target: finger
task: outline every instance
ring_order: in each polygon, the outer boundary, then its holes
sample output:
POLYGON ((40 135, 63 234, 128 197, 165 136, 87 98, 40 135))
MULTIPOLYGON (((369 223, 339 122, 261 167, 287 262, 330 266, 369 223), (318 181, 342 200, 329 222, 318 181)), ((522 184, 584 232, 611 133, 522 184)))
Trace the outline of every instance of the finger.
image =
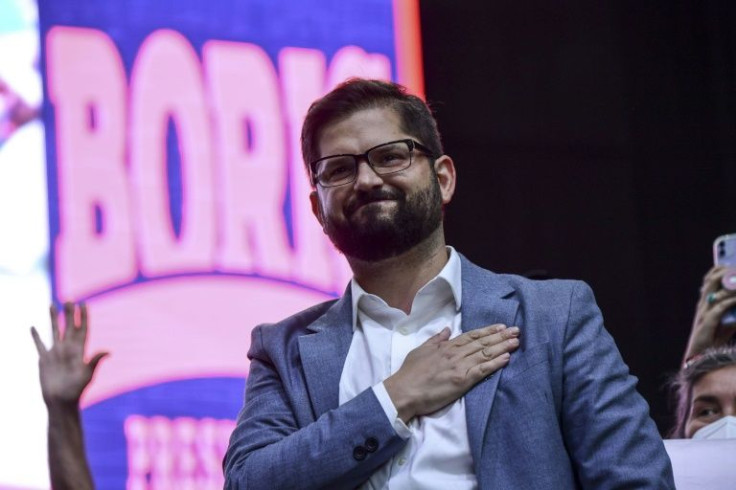
POLYGON ((66 302, 63 307, 64 309, 65 324, 64 329, 65 333, 69 331, 74 327, 74 304, 71 302, 66 302))
POLYGON ((736 267, 732 266, 725 270, 723 275, 721 278, 721 283, 724 289, 728 292, 732 292, 736 291, 736 267))
POLYGON ((87 339, 88 319, 88 313, 86 303, 81 302, 80 305, 80 333, 83 339, 87 339))
POLYGON ((508 364, 510 357, 510 353, 505 353, 493 359, 473 366, 468 372, 468 378, 471 383, 474 384, 494 373, 508 364))
POLYGON ((459 346, 463 346, 471 343, 479 339, 501 332, 507 328, 505 324, 494 324, 485 327, 468 331, 457 337, 453 341, 454 345, 459 346))
POLYGON ((52 304, 50 307, 50 315, 52 331, 52 336, 54 344, 60 340, 60 332, 58 322, 58 317, 59 315, 56 306, 52 304))
POLYGON ((720 323, 723 315, 729 310, 736 305, 736 297, 730 297, 722 300, 714 304, 709 314, 717 319, 716 323, 720 323))
POLYGON ((704 278, 704 283, 709 283, 720 280, 723 275, 725 274, 729 267, 724 265, 718 265, 711 268, 708 272, 704 278))
POLYGON ((511 327, 507 328, 504 328, 497 332, 479 338, 458 348, 457 354, 462 357, 472 356, 472 355, 489 347, 498 345, 510 339, 514 339, 519 336, 520 332, 518 327, 511 327))
POLYGON ((724 289, 721 289, 714 292, 709 293, 706 297, 705 305, 707 309, 712 309, 726 301, 736 297, 736 291, 724 289))
POLYGON ((720 265, 716 265, 712 267, 711 267, 704 277, 703 283, 706 284, 705 283, 709 282, 714 278, 712 277, 716 276, 722 272, 727 267, 720 265))
POLYGON ((709 293, 705 298, 705 303, 708 308, 712 308, 724 301, 728 300, 736 296, 736 290, 730 289, 720 289, 716 291, 709 293))
POLYGON ((732 308, 736 307, 736 297, 731 297, 717 303, 713 304, 711 308, 706 311, 699 317, 699 321, 693 327, 699 337, 704 340, 701 340, 710 344, 715 337, 717 328, 721 323, 723 315, 732 308))
POLYGON ((512 352, 519 347, 519 338, 511 338, 490 346, 485 347, 474 355, 474 360, 479 363, 493 359, 503 354, 512 352))
POLYGON ((716 266, 709 271, 704 278, 702 287, 701 288, 701 299, 706 298, 708 294, 718 291, 721 287, 721 281, 727 270, 727 268, 723 266, 716 266))
POLYGON ((721 292, 722 290, 720 287, 720 281, 714 283, 713 287, 704 288, 700 299, 698 304, 707 309, 711 308, 722 296, 721 292))
POLYGON ((430 344, 439 344, 449 339, 451 332, 450 327, 444 327, 441 331, 437 333, 425 341, 425 343, 430 344))
POLYGON ((37 351, 40 356, 44 355, 47 351, 47 350, 38 333, 36 329, 32 325, 31 330, 31 334, 35 344, 37 351))
POLYGON ((718 289, 711 291, 704 295, 701 302, 706 310, 712 308, 715 303, 717 302, 718 298, 718 289))
POLYGON ((101 352, 96 354, 95 354, 89 362, 88 365, 90 367, 91 373, 94 373, 100 361, 104 358, 110 355, 109 352, 101 352))

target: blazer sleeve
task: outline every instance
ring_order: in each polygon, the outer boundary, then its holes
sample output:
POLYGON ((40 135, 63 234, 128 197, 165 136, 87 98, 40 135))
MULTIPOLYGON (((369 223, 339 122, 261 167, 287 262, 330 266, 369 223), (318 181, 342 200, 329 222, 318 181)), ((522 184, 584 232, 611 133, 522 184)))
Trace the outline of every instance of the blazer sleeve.
MULTIPOLYGON (((368 389, 344 404, 327 412, 309 424, 300 424, 293 405, 299 402, 289 396, 278 371, 263 344, 262 326, 254 328, 249 355, 251 361, 244 406, 240 413, 224 461, 225 489, 322 488, 354 488, 369 478, 372 473, 402 448, 405 442, 395 431, 374 394, 372 389, 368 389)), ((300 414, 311 407, 300 406, 300 414)))
POLYGON ((563 345, 563 368, 562 427, 564 438, 582 488, 609 489, 674 489, 671 464, 656 426, 649 416, 649 406, 636 390, 637 379, 630 375, 611 336, 604 328, 601 314, 595 302, 592 291, 585 283, 576 282, 572 292, 568 318, 563 345))

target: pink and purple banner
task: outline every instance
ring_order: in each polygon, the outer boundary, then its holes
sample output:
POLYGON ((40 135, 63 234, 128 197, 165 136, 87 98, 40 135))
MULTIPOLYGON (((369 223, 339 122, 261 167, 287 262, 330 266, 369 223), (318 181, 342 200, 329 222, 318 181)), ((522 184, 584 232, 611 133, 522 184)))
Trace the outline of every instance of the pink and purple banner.
POLYGON ((310 103, 342 80, 352 76, 399 80, 421 95, 422 89, 417 2, 400 0, 310 1, 264 0, 234 1, 144 1, 42 0, 39 5, 44 79, 53 301, 86 301, 91 315, 89 351, 109 350, 83 400, 87 450, 98 488, 222 488, 221 460, 243 396, 250 332, 257 323, 276 321, 292 313, 340 294, 350 278, 349 268, 322 233, 308 205, 309 186, 299 151, 300 124, 310 103))

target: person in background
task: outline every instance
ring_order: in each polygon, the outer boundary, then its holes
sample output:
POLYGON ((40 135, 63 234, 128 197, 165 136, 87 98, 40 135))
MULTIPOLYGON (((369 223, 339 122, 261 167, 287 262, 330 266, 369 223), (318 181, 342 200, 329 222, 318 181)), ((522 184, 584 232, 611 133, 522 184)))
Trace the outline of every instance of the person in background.
POLYGON ((719 439, 736 438, 736 346, 726 346, 707 349, 680 371, 675 377, 673 385, 676 402, 676 424, 670 434, 671 438, 719 439))
POLYGON ((696 305, 692 328, 684 354, 682 366, 670 382, 675 409, 675 424, 669 434, 670 438, 682 439, 687 438, 736 438, 736 346, 730 345, 736 332, 736 324, 723 322, 724 315, 736 306, 736 290, 724 285, 724 278, 733 272, 733 268, 722 266, 714 266, 704 276, 699 299, 696 305))
POLYGON ((35 328, 31 326, 31 333, 39 355, 39 367, 41 390, 48 412, 48 453, 51 487, 55 490, 86 490, 95 488, 85 453, 80 411, 80 399, 84 390, 90 382, 99 363, 109 353, 105 352, 96 353, 89 361, 84 361, 84 354, 88 324, 88 315, 86 306, 82 304, 77 307, 71 303, 65 303, 63 312, 65 328, 62 333, 59 324, 59 315, 55 306, 50 306, 50 311, 53 339, 51 348, 47 349, 35 328))

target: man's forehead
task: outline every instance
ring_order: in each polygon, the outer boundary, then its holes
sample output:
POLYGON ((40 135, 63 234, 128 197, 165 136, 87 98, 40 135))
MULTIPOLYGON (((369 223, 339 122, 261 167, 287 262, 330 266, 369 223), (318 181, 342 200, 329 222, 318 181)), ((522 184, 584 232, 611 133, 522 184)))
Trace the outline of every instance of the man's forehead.
POLYGON ((355 111, 344 117, 325 126, 320 133, 318 139, 318 148, 321 156, 339 152, 361 152, 375 145, 407 136, 402 129, 400 116, 391 107, 375 107, 355 111))

